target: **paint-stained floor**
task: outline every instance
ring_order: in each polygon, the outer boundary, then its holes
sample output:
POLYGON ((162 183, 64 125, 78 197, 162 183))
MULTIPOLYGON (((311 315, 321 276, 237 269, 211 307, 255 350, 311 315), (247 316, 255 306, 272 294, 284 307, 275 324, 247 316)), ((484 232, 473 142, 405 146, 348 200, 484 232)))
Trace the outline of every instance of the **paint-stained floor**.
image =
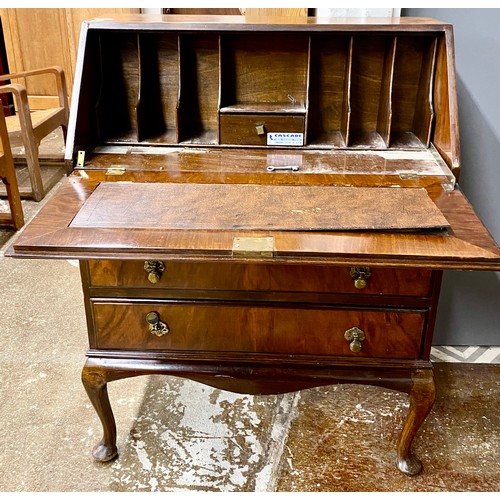
POLYGON ((415 441, 415 451, 425 463, 422 476, 407 478, 394 467, 396 439, 409 405, 405 394, 374 387, 347 385, 313 389, 279 396, 245 396, 222 391, 187 380, 157 375, 121 380, 108 385, 117 423, 119 459, 107 464, 94 463, 89 451, 100 438, 101 427, 79 380, 86 348, 86 329, 78 269, 74 261, 17 260, 1 257, 0 268, 3 285, 0 292, 1 408, 0 491, 496 491, 500 490, 500 415, 497 408, 500 397, 500 364, 436 363, 438 400, 415 441))
MULTIPOLYGON (((395 446, 408 406, 407 395, 377 387, 347 385, 323 387, 277 396, 249 396, 230 393, 178 378, 154 375, 121 380, 109 384, 109 392, 117 423, 119 458, 107 464, 93 462, 90 449, 101 437, 101 426, 79 379, 87 346, 84 308, 77 261, 14 260, 3 255, 14 234, 1 231, 0 272, 2 283, 0 290, 0 491, 131 492, 164 491, 304 491, 500 491, 500 411, 500 364, 436 363, 437 402, 414 442, 414 450, 424 463, 424 473, 410 479, 395 468, 395 446)), ((28 221, 44 202, 23 201, 28 221)))

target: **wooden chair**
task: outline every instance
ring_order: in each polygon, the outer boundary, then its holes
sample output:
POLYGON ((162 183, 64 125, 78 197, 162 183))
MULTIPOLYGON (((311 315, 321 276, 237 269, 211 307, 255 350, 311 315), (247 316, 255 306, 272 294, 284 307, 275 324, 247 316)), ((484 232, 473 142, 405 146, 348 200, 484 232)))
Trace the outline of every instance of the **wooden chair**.
POLYGON ((3 108, 0 104, 0 177, 6 187, 8 201, 10 208, 10 214, 0 213, 0 224, 12 226, 16 230, 20 229, 24 224, 24 216, 15 171, 5 119, 3 108))
POLYGON ((37 111, 30 110, 26 87, 18 82, 0 86, 0 93, 11 93, 15 96, 16 115, 5 118, 10 141, 12 147, 24 146, 25 150, 28 171, 31 184, 31 191, 27 193, 21 192, 22 196, 27 195, 39 202, 45 195, 39 161, 39 145, 41 140, 54 130, 61 126, 65 143, 69 114, 68 99, 64 71, 59 65, 45 68, 8 74, 0 76, 0 83, 8 80, 52 73, 55 77, 59 106, 54 108, 37 111))

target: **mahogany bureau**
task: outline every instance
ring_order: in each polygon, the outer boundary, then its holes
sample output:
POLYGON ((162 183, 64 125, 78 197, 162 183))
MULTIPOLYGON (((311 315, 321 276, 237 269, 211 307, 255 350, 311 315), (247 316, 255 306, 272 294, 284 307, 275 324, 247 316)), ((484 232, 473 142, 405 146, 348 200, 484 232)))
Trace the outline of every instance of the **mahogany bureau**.
POLYGON ((96 460, 109 461, 117 455, 115 425, 106 383, 122 378, 156 373, 180 376, 231 391, 256 394, 271 394, 337 383, 372 384, 409 393, 410 408, 397 445, 397 467, 409 476, 420 472, 422 464, 410 451, 413 439, 434 404, 435 390, 430 351, 443 270, 500 270, 500 251, 459 189, 459 140, 452 26, 432 19, 342 20, 314 18, 300 24, 278 19, 269 24, 237 17, 143 16, 84 22, 80 42, 66 152, 68 178, 8 251, 11 256, 80 259, 90 346, 81 379, 102 423, 104 435, 93 451, 96 460))

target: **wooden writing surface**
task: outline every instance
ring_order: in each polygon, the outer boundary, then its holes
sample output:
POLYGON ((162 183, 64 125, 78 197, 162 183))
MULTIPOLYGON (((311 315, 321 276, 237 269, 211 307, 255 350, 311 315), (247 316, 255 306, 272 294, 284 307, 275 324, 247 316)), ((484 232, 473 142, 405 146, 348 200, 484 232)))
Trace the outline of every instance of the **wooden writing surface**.
POLYGON ((312 231, 337 230, 411 230, 445 228, 449 226, 448 222, 430 198, 425 189, 411 188, 353 187, 329 186, 285 186, 263 185, 140 183, 110 183, 104 182, 97 187, 71 223, 71 227, 89 227, 135 229, 222 229, 312 231))

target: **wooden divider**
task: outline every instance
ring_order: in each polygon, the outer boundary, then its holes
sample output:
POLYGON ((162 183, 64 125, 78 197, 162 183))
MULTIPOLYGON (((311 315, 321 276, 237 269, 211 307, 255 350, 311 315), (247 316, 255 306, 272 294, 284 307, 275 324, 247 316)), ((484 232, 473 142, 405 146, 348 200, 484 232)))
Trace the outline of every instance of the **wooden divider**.
POLYGON ((375 35, 362 35, 354 37, 353 44, 351 80, 351 105, 350 138, 348 146, 367 149, 388 147, 388 133, 390 129, 391 113, 391 92, 395 44, 394 37, 375 35))
POLYGON ((433 110, 431 84, 434 72, 436 48, 436 38, 421 36, 399 36, 397 41, 392 102, 393 100, 393 119, 391 139, 391 147, 428 147, 430 139, 431 127, 434 114, 433 110))
POLYGON ((211 33, 191 35, 181 35, 179 47, 180 55, 180 83, 178 117, 179 132, 178 137, 180 143, 198 144, 218 144, 219 72, 219 44, 218 35, 211 33))
POLYGON ((351 36, 321 35, 312 38, 311 49, 311 76, 309 97, 310 101, 309 110, 309 133, 310 143, 314 145, 332 145, 338 147, 345 147, 347 143, 347 119, 346 115, 349 111, 348 96, 351 63, 350 54, 351 36))
POLYGON ((175 33, 167 33, 160 36, 154 33, 139 34, 139 50, 140 84, 139 97, 137 106, 138 136, 139 142, 158 143, 177 143, 177 109, 179 86, 178 37, 175 33))
POLYGON ((138 100, 139 82, 138 44, 137 35, 132 32, 119 32, 117 33, 103 33, 99 38, 100 68, 100 86, 96 109, 98 133, 99 138, 112 142, 133 142, 138 140, 137 133, 137 118, 136 109, 138 100))

